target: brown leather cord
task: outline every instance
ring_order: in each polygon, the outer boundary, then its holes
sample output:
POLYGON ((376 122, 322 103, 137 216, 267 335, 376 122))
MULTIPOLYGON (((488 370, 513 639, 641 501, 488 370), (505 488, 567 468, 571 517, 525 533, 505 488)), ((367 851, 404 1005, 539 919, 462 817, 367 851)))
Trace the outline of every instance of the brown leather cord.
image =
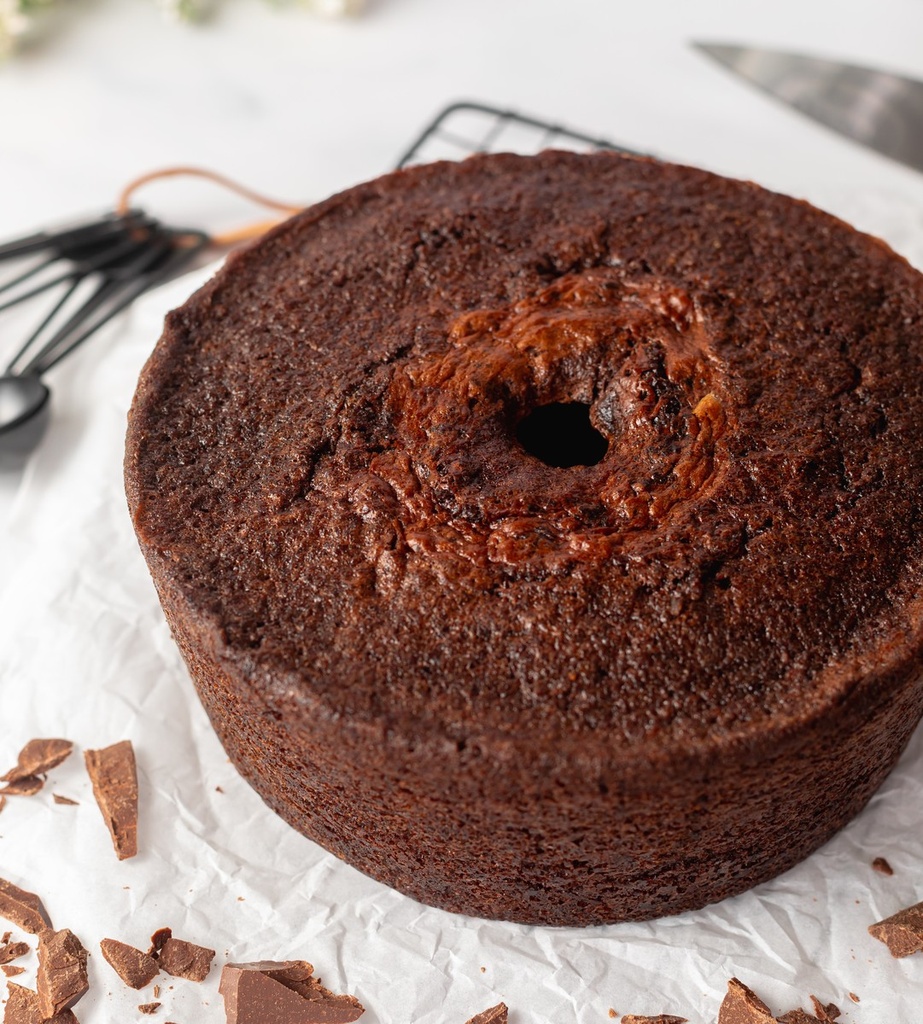
POLYGON ((178 166, 160 169, 146 173, 129 182, 120 194, 117 203, 117 212, 122 216, 130 210, 132 197, 136 191, 146 184, 171 177, 190 176, 201 178, 225 188, 255 203, 285 213, 284 217, 249 224, 233 230, 210 236, 211 243, 218 246, 229 246, 258 237, 271 227, 304 208, 285 203, 263 195, 217 172, 193 166, 178 166))

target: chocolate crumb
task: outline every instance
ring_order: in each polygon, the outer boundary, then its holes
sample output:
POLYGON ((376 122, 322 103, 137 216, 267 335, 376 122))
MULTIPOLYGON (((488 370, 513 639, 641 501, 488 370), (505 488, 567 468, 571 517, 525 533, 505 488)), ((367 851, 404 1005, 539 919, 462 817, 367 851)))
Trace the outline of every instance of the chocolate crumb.
POLYGON ((32 934, 38 934, 51 926, 50 919, 39 897, 34 894, 21 889, 0 877, 0 916, 32 934))
POLYGON ((224 791, 220 785, 216 785, 215 790, 217 792, 222 794, 225 792, 224 791))
POLYGON ((469 1019, 465 1024, 507 1024, 508 1018, 508 1007, 502 1002, 484 1011, 469 1019))
POLYGON ((883 857, 876 857, 872 862, 873 869, 887 876, 892 876, 894 873, 893 869, 887 860, 883 857))
POLYGON ((153 993, 154 999, 158 999, 160 995, 160 986, 156 984, 153 987, 153 993))
POLYGON ((25 968, 17 965, 7 964, 2 964, 0 968, 7 977, 11 977, 16 976, 25 972, 25 968))
POLYGON ((1 813, 6 803, 6 797, 1 794, 0 795, 0 811, 1 813))
POLYGON ((892 955, 898 959, 923 950, 923 902, 902 910, 890 917, 869 927, 868 931, 874 937, 887 945, 892 955))
POLYGON ((119 941, 106 938, 100 942, 101 951, 105 959, 126 985, 134 989, 140 989, 149 984, 159 972, 159 966, 151 955, 119 941))
POLYGON ((722 1003, 719 1011, 718 1024, 776 1024, 776 1021, 766 1005, 745 985, 735 977, 728 982, 728 991, 722 1003))
POLYGON ((852 992, 848 992, 849 997, 853 1002, 858 1004, 860 1001, 860 997, 852 992))
POLYGON ((16 779, 8 783, 2 790, 2 794, 6 796, 31 796, 36 794, 44 787, 44 780, 37 776, 26 776, 16 779))
POLYGON ((612 1019, 616 1018, 618 1015, 614 1008, 609 1008, 608 1013, 609 1018, 612 1019))
POLYGON ((226 964, 222 971, 219 991, 224 999, 227 1024, 243 1024, 247 1021, 267 1019, 276 1024, 352 1024, 364 1011, 364 1007, 351 995, 336 995, 325 988, 313 976, 313 966, 305 961, 260 961, 255 963, 226 964))
POLYGON ((5 931, 0 938, 0 944, 6 945, 10 940, 12 935, 12 931, 5 931))
POLYGON ((143 1014, 150 1015, 156 1013, 162 1003, 154 1001, 149 1003, 141 1004, 138 1007, 139 1012, 143 1014))
POLYGON ((54 802, 59 805, 78 806, 80 802, 54 792, 53 797, 54 802))
POLYGON ((166 937, 155 956, 156 962, 160 969, 173 976, 197 982, 203 981, 208 974, 213 960, 216 954, 215 950, 200 946, 190 942, 173 938, 173 935, 166 937))
POLYGON ((137 855, 138 790, 136 764, 133 748, 130 741, 125 740, 100 750, 85 750, 86 767, 91 779, 94 794, 110 833, 118 859, 122 860, 137 855))
POLYGON ((1 777, 0 781, 14 782, 18 780, 44 774, 64 761, 73 750, 73 743, 69 740, 56 738, 30 740, 19 753, 16 766, 1 777))
POLYGON ((88 991, 87 965, 87 952, 73 932, 68 929, 53 931, 49 929, 39 936, 37 984, 39 1006, 46 1020, 73 1006, 88 991))
POLYGON ((6 964, 27 954, 30 948, 27 943, 21 942, 13 943, 5 942, 0 947, 0 965, 6 964))
POLYGON ((687 1024, 688 1019, 678 1016, 663 1014, 655 1016, 641 1016, 629 1014, 622 1017, 622 1024, 687 1024))

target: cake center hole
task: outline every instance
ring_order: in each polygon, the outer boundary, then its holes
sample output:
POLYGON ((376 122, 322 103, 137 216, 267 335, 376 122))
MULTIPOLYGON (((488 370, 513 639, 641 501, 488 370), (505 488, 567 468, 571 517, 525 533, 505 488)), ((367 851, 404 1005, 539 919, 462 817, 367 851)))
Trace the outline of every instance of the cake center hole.
POLYGON ((608 447, 608 440, 590 423, 590 405, 577 402, 564 403, 553 403, 538 407, 528 414, 519 424, 516 431, 518 440, 529 453, 550 466, 564 468, 580 465, 595 465, 603 459, 608 447))

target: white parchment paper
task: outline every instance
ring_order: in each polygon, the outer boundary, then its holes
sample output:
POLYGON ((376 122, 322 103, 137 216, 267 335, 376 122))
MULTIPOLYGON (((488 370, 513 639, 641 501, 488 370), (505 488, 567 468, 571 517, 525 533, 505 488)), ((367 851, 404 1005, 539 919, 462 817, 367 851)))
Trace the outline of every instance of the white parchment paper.
MULTIPOLYGON (((923 1019, 923 954, 897 961, 866 932, 869 924, 923 898, 923 732, 918 731, 896 770, 857 820, 807 861, 769 884, 701 911, 648 923, 581 929, 532 928, 455 916, 419 905, 356 872, 295 832, 269 811, 230 766, 199 705, 162 616, 129 522, 122 488, 121 463, 125 417, 139 370, 158 336, 164 312, 184 299, 206 275, 196 274, 143 298, 127 316, 52 375, 54 419, 41 447, 7 489, 15 494, 0 541, 0 771, 13 764, 19 747, 33 736, 66 736, 80 747, 35 798, 10 799, 0 817, 0 875, 41 895, 57 927, 71 927, 91 952, 91 990, 75 1009, 83 1024, 151 1019, 191 1024, 218 1024, 225 1019, 217 987, 222 961, 305 957, 330 988, 354 994, 367 1006, 366 1023, 459 1024, 502 999, 510 1006, 512 1024, 603 1023, 616 1013, 677 1013, 695 1024, 713 1023, 729 977, 737 975, 779 1013, 808 1003, 810 992, 841 1006, 844 1022, 915 1024, 923 1019), (151 931, 161 926, 219 951, 214 969, 202 985, 161 976, 161 1009, 155 1018, 142 1018, 135 1007, 154 996, 125 988, 101 957, 98 941, 109 936, 146 948, 151 931), (83 769, 82 750, 131 738, 139 761, 141 812, 138 857, 118 863, 83 769), (871 870, 876 856, 888 857, 893 878, 871 870), (54 791, 79 801, 76 807, 54 804, 54 791)), ((923 267, 923 212, 888 194, 841 195, 832 190, 824 205, 887 240, 923 267)), ((34 986, 35 954, 20 962, 29 971, 15 980, 34 986)))

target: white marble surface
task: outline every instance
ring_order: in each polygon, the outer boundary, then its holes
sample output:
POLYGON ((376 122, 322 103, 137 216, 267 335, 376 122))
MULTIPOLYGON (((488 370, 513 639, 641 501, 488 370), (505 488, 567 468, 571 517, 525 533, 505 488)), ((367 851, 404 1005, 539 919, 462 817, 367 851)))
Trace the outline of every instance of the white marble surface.
MULTIPOLYGON (((728 975, 740 973, 780 1010, 812 991, 839 1002, 857 1024, 914 1024, 923 993, 922 957, 896 963, 862 932, 866 918, 923 896, 913 883, 923 866, 911 829, 920 829, 920 735, 902 768, 855 825, 796 872, 727 904, 710 919, 689 915, 654 925, 562 933, 472 923, 418 908, 331 861, 272 819, 227 767, 194 702, 158 615, 117 495, 118 436, 137 366, 153 343, 165 305, 181 299, 182 284, 113 326, 50 375, 56 414, 42 450, 22 473, 0 473, 0 759, 10 761, 32 727, 65 734, 79 720, 81 744, 101 744, 130 733, 143 751, 142 780, 151 803, 148 859, 112 873, 96 870, 83 893, 54 883, 37 879, 89 943, 108 929, 140 944, 146 933, 127 934, 132 919, 190 929, 189 938, 246 944, 245 955, 312 955, 338 985, 359 985, 375 1020, 461 1021, 502 995, 514 1006, 513 1022, 605 1021, 607 1009, 685 1012, 697 1024, 711 1020, 728 975), (901 872, 891 891, 864 875, 865 855, 884 835, 893 845, 901 872), (286 898, 275 910, 271 898, 288 870, 303 870, 302 884, 325 895, 286 898), (203 767, 236 798, 232 832, 226 810, 196 774, 203 767), (813 888, 823 903, 861 899, 863 906, 830 914, 799 902, 813 888), (247 935, 235 934, 222 902, 232 892, 249 901, 234 905, 247 935), (396 947, 403 949, 406 992, 390 969, 396 947), (120 903, 111 890, 116 880, 137 894, 120 903), (87 457, 99 487, 72 460, 87 457), (275 857, 267 876, 259 877, 260 857, 275 857), (850 987, 864 997, 855 1007, 843 994, 850 987), (176 848, 153 827, 176 831, 176 848), (520 945, 520 958, 503 958, 511 943, 520 945), (184 899, 186 880, 203 900, 184 899), (150 717, 146 734, 136 725, 140 712, 150 717)), ((630 5, 609 0, 371 0, 359 20, 327 21, 257 0, 224 0, 210 24, 191 28, 168 23, 149 0, 58 0, 62 12, 33 44, 0 69, 0 238, 109 205, 127 179, 158 166, 192 163, 212 167, 278 196, 305 203, 388 169, 423 124, 451 99, 478 99, 557 120, 662 156, 704 166, 812 200, 883 236, 923 267, 923 177, 832 135, 733 80, 689 47, 690 40, 741 41, 843 58, 923 77, 923 3, 913 0, 744 3, 727 0, 654 0, 630 5)), ((88 815, 65 827, 37 802, 7 807, 0 824, 0 867, 27 881, 30 855, 22 836, 106 852, 88 815)), ((152 186, 143 204, 162 217, 215 230, 247 220, 253 209, 199 182, 152 186)), ((85 1023, 110 1020, 114 1006, 128 1008, 104 965, 94 964, 94 991, 78 1014, 85 1023)), ((207 1010, 188 991, 181 1021, 221 1019, 216 994, 207 1010)), ((88 800, 75 764, 62 779, 88 800)), ((0 320, 0 354, 15 333, 0 320)))

